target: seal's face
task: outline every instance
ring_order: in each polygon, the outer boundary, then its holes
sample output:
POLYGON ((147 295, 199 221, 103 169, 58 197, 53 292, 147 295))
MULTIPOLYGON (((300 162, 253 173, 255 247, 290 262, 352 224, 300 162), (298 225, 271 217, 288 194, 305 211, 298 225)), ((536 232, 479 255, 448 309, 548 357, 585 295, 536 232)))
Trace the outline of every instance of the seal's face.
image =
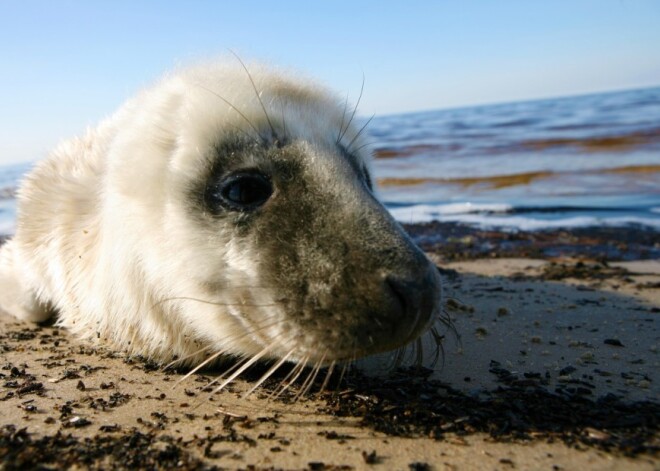
MULTIPOLYGON (((256 269, 248 285, 234 288, 241 296, 240 315, 249 334, 243 340, 271 349, 269 356, 332 360, 348 359, 399 347, 418 337, 428 326, 437 310, 440 296, 436 270, 412 243, 373 195, 369 175, 361 160, 340 145, 324 147, 304 140, 276 140, 260 143, 233 136, 216 147, 217 160, 205 182, 204 189, 196 192, 207 229, 231 233, 231 239, 245 255, 255 254, 256 269)), ((211 281, 209 295, 216 288, 211 281)))
POLYGON ((246 365, 263 357, 297 361, 299 365, 321 365, 400 347, 417 338, 438 317, 441 291, 436 270, 374 197, 360 130, 353 125, 353 113, 317 84, 266 67, 219 63, 177 72, 136 96, 84 137, 65 142, 33 170, 22 186, 19 198, 19 222, 16 236, 3 247, 2 276, 13 288, 0 301, 22 317, 42 320, 55 309, 60 313, 58 322, 81 336, 160 361, 209 362, 225 353, 246 358, 246 365))
MULTIPOLYGON (((204 245, 197 256, 218 269, 197 274, 200 291, 193 296, 215 304, 216 314, 204 318, 204 336, 213 338, 219 348, 235 353, 327 363, 336 360, 346 360, 399 347, 417 338, 439 314, 440 288, 436 269, 412 242, 375 197, 365 157, 337 137, 343 133, 353 140, 358 132, 342 123, 342 111, 306 97, 304 101, 288 107, 281 120, 269 119, 257 102, 240 107, 246 120, 237 120, 229 133, 226 127, 202 153, 207 164, 185 184, 186 217, 195 228, 204 245), (312 123, 299 117, 306 114, 317 118, 312 123)), ((264 101, 282 102, 282 91, 272 100, 265 90, 262 95, 264 101)), ((185 315, 195 317, 195 308, 185 315)), ((277 108, 269 114, 277 117, 277 108)))

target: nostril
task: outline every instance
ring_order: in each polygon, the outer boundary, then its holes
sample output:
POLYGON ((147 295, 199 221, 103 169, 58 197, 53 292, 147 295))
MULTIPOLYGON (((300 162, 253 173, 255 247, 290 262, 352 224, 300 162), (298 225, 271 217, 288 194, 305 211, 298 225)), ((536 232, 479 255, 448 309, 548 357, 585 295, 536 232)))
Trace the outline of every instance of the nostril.
POLYGON ((398 310, 401 314, 405 314, 408 310, 410 306, 409 291, 409 283, 403 282, 391 276, 387 276, 385 281, 394 300, 397 305, 398 310))

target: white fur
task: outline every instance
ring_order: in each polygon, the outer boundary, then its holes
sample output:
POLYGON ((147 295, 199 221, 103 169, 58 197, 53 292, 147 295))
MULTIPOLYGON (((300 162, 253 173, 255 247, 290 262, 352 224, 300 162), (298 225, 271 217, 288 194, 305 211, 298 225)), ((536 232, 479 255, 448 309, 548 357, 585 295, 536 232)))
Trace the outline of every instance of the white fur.
MULTIPOLYGON (((208 345, 235 354, 252 356, 268 344, 269 337, 286 335, 281 325, 259 331, 244 310, 256 311, 274 323, 285 315, 275 308, 238 307, 242 304, 274 304, 277 294, 264 289, 247 292, 240 287, 258 286, 258 247, 241 247, 221 232, 191 230, 181 196, 209 165, 210 146, 225 133, 239 131, 251 135, 270 132, 261 105, 245 70, 234 60, 176 72, 124 104, 117 112, 82 137, 65 141, 27 175, 18 194, 17 235, 0 249, 0 307, 21 319, 41 322, 56 310, 59 324, 82 337, 161 361, 192 355, 190 363, 206 356, 194 354, 208 345), (199 286, 208 281, 227 286, 212 299, 199 286), (225 306, 195 302, 184 298, 205 299, 225 306)), ((343 122, 346 127, 351 110, 316 84, 260 65, 247 65, 271 119, 286 126, 286 134, 315 146, 309 148, 310 157, 337 170, 341 162, 322 162, 329 158, 317 150, 334 145, 343 122)), ((343 140, 350 143, 357 131, 352 125, 343 140)))

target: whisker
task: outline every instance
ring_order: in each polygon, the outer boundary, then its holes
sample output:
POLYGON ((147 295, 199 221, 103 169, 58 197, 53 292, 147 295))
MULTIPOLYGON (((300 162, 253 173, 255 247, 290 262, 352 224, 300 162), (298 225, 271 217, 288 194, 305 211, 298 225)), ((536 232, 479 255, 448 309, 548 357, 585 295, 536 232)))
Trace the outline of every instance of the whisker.
MULTIPOLYGON (((174 388, 205 366, 212 362, 222 355, 229 355, 229 351, 225 350, 219 350, 196 366, 175 383, 173 387, 174 388)), ((284 318, 274 322, 263 324, 249 330, 238 336, 227 336, 226 339, 239 340, 248 336, 253 335, 265 329, 285 322, 284 318)), ((214 384, 220 380, 226 375, 230 373, 236 366, 237 365, 224 372, 207 386, 214 384)), ((178 360, 174 362, 180 362, 195 354, 193 354, 178 360)), ((213 347, 209 346, 197 352, 198 353, 206 349, 213 347)), ((222 343, 224 339, 220 339, 217 343, 222 343)), ((239 360, 236 365, 243 364, 239 360)))
POLYGON ((319 392, 323 392, 327 386, 336 364, 336 361, 333 360, 328 368, 325 378, 323 382, 319 391, 319 392))
POLYGON ((343 364, 337 385, 337 389, 341 388, 341 385, 347 372, 353 365, 356 360, 356 356, 353 353, 352 357, 345 361, 343 364))
POLYGON ((219 350, 203 361, 199 364, 177 381, 175 383, 172 387, 172 389, 176 388, 179 384, 187 379, 202 368, 216 359, 223 354, 227 352, 223 350, 219 350))
MULTIPOLYGON (((204 389, 207 389, 223 380, 229 375, 246 363, 249 359, 249 357, 242 357, 237 359, 235 363, 220 374, 206 385, 205 385, 204 389)), ((212 390, 211 396, 214 392, 212 390)))
POLYGON ((166 302, 179 300, 194 301, 203 304, 219 306, 235 306, 258 307, 272 307, 280 305, 284 303, 284 301, 270 303, 264 304, 257 304, 238 302, 240 303, 228 303, 209 301, 191 297, 180 296, 178 297, 171 297, 163 299, 157 302, 151 306, 151 310, 152 309, 166 302))
POLYGON ((341 370, 339 380, 337 384, 337 388, 340 388, 346 372, 348 368, 351 363, 350 360, 345 362, 344 362, 341 370))
MULTIPOLYGON (((348 130, 355 116, 361 100, 363 94, 365 83, 365 76, 363 72, 361 88, 359 96, 355 106, 348 122, 347 123, 345 128, 340 135, 338 142, 341 141, 348 130)), ((351 147, 349 145, 347 148, 351 147)))
POLYGON ((351 150, 353 152, 351 153, 356 153, 362 149, 366 147, 367 147, 375 145, 375 142, 369 141, 351 150))
MULTIPOLYGON (((219 375, 214 379, 208 383, 202 388, 202 392, 209 389, 215 384, 223 380, 225 377, 233 372, 249 361, 249 358, 243 358, 237 360, 235 364, 219 375)), ((194 409, 198 408, 206 401, 199 399, 197 403, 194 407, 194 409)), ((216 392, 216 390, 212 390, 206 397, 208 401, 216 392)))
POLYGON ((246 362, 236 371, 232 374, 219 386, 211 393, 214 394, 220 391, 230 383, 248 368, 273 349, 274 345, 271 344, 263 349, 246 362))
POLYGON ((190 354, 180 358, 178 358, 172 361, 161 368, 161 371, 165 371, 170 368, 174 366, 175 364, 185 362, 185 360, 189 359, 195 356, 200 354, 206 350, 212 348, 211 344, 206 346, 190 354))
POLYGON ((312 370, 303 384, 300 390, 293 400, 296 401, 301 397, 307 394, 311 388, 320 370, 326 356, 328 352, 324 352, 321 358, 317 361, 312 370))
POLYGON ((367 127, 373 119, 375 116, 375 114, 369 118, 356 134, 346 147, 348 149, 350 149, 352 145, 358 138, 367 127))
POLYGON ((282 125, 283 125, 283 139, 286 139, 287 137, 287 129, 285 117, 284 107, 284 103, 282 97, 280 101, 281 103, 282 125))
POLYGON ((336 141, 336 144, 339 144, 341 140, 342 136, 344 123, 348 106, 348 101, 349 97, 347 92, 344 108, 342 115, 342 118, 340 124, 339 130, 336 141))
MULTIPOLYGON (((278 319, 272 322, 261 324, 252 328, 246 331, 239 335, 228 335, 222 338, 217 339, 216 342, 221 343, 231 340, 240 340, 248 336, 256 334, 270 327, 285 323, 287 319, 278 319)), ((184 359, 189 357, 183 357, 185 358, 175 360, 175 362, 180 362, 184 359)), ((212 346, 208 346, 207 348, 212 348, 212 346)))
POLYGON ((442 367, 444 367, 444 360, 445 356, 444 347, 442 341, 444 340, 444 336, 440 335, 434 325, 429 331, 434 339, 436 347, 435 348, 434 358, 431 365, 433 367, 435 367, 440 357, 442 358, 442 367))
POLYGON ((233 104, 223 97, 217 93, 210 89, 200 84, 195 84, 199 87, 205 90, 220 99, 233 109, 238 115, 244 119, 247 123, 255 132, 260 139, 262 143, 265 143, 266 141, 260 133, 257 127, 237 108, 233 104))
POLYGON ((254 90, 257 98, 260 104, 270 128, 271 129, 272 137, 275 138, 277 134, 268 114, 265 106, 261 98, 260 93, 257 88, 252 76, 244 62, 242 60, 234 51, 230 50, 231 54, 235 56, 245 71, 254 90))
POLYGON ((404 360, 407 348, 408 347, 404 346, 397 349, 394 356, 394 361, 392 366, 392 370, 395 370, 400 367, 404 360))
MULTIPOLYGON (((280 389, 273 392, 276 393, 274 397, 280 397, 291 385, 295 383, 300 375, 306 367, 309 360, 309 356, 305 356, 291 371, 284 379, 281 384, 285 385, 280 389)), ((273 397, 272 393, 269 399, 273 397)))
POLYGON ((283 384, 287 382, 287 381, 301 365, 301 363, 295 363, 287 374, 280 382, 270 393, 267 397, 268 400, 271 400, 279 396, 284 389, 278 393, 283 384))
POLYGON ((455 339, 459 344, 459 346, 462 346, 461 336, 458 332, 454 323, 452 320, 451 315, 447 309, 443 307, 441 310, 441 314, 438 318, 441 324, 445 326, 449 332, 451 332, 455 339))
POLYGON ((243 395, 244 398, 251 394, 266 380, 278 369, 282 366, 282 364, 286 362, 290 356, 294 353, 295 349, 292 349, 271 367, 252 387, 248 392, 243 395))

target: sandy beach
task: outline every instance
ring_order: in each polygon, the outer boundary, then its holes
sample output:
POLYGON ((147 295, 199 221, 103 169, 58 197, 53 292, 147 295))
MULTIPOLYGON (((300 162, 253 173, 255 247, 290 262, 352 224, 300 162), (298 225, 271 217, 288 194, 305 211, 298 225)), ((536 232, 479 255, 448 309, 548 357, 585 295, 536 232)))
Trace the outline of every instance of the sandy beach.
POLYGON ((446 332, 443 357, 432 369, 405 368, 382 375, 385 358, 365 360, 338 385, 336 374, 329 390, 295 400, 296 386, 275 400, 268 396, 285 374, 269 381, 253 395, 242 397, 260 372, 251 373, 216 395, 208 392, 207 385, 221 371, 205 371, 181 381, 186 371, 164 371, 157 366, 82 343, 56 327, 23 324, 6 315, 1 316, 0 458, 4 469, 64 468, 71 469, 145 468, 216 469, 461 469, 566 469, 659 469, 659 360, 660 262, 654 260, 602 263, 573 259, 475 258, 450 262, 433 252, 444 275, 447 304, 457 335, 446 332))
POLYGON ((347 2, 266 2, 68 1, 2 2, 0 44, 5 44, 0 88, 0 471, 100 470, 660 471, 660 5, 660 1, 520 2, 347 2))

